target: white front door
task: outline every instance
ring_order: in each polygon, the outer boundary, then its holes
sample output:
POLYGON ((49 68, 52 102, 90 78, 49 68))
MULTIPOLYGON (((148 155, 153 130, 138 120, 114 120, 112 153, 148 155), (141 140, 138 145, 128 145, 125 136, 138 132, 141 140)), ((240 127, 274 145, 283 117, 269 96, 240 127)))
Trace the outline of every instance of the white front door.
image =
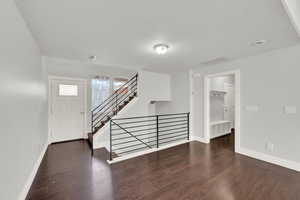
POLYGON ((65 80, 55 79, 50 81, 51 87, 50 112, 51 115, 50 126, 51 142, 58 142, 79 139, 84 137, 85 115, 85 82, 82 80, 65 80))

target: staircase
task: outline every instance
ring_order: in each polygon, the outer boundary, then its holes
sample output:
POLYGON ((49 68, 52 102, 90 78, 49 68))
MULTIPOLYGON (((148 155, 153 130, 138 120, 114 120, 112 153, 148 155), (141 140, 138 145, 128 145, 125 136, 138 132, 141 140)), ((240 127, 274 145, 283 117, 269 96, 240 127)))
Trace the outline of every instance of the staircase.
POLYGON ((127 82, 117 90, 109 97, 103 102, 91 111, 91 131, 88 135, 88 141, 90 145, 90 146, 93 150, 93 136, 102 128, 115 116, 130 102, 136 97, 137 97, 137 92, 138 74, 137 74, 133 77, 127 82))

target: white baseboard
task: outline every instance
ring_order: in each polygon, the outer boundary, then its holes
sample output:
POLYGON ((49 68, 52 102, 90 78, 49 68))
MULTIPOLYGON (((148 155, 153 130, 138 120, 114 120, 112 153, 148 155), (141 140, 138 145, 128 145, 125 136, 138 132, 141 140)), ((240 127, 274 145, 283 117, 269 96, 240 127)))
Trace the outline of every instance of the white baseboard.
POLYGON ((254 151, 244 148, 243 149, 242 147, 237 150, 236 151, 236 152, 244 155, 250 157, 267 162, 284 167, 290 169, 300 172, 300 163, 297 162, 284 159, 270 155, 254 151))
POLYGON ((232 133, 226 132, 222 132, 224 133, 220 133, 216 135, 212 136, 211 137, 210 139, 218 138, 219 137, 231 134, 232 133))
POLYGON ((42 161, 48 147, 48 143, 47 141, 43 148, 34 166, 30 175, 29 176, 23 189, 19 196, 18 200, 25 200, 31 186, 37 173, 37 172, 42 161))
POLYGON ((189 140, 185 140, 178 142, 174 142, 174 143, 163 146, 158 148, 150 149, 143 151, 138 152, 130 154, 131 155, 127 155, 117 158, 116 157, 113 161, 107 160, 108 163, 111 164, 119 162, 136 157, 147 154, 158 151, 173 147, 179 145, 190 142, 189 140))
POLYGON ((191 137, 192 141, 198 141, 199 142, 208 144, 210 142, 205 138, 193 136, 191 137))
POLYGON ((109 143, 107 142, 100 142, 102 143, 93 144, 93 148, 94 150, 97 149, 104 148, 109 152, 110 151, 109 147, 109 143))

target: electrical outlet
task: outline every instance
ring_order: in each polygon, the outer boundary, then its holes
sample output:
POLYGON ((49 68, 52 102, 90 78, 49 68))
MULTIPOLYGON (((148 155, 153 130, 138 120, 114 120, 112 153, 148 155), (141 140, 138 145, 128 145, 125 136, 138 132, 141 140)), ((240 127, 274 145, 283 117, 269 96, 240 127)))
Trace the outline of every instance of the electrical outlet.
POLYGON ((275 151, 274 150, 274 144, 270 142, 267 142, 266 145, 266 149, 271 152, 275 151))

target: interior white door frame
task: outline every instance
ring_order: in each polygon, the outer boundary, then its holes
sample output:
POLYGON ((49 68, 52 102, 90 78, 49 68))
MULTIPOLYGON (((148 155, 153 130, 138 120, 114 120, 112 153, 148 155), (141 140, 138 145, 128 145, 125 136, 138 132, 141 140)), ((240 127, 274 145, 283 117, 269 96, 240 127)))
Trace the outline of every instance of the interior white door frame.
MULTIPOLYGON (((50 145, 53 141, 52 142, 51 131, 52 124, 51 119, 51 107, 53 102, 52 101, 52 91, 51 87, 52 85, 52 81, 57 80, 69 80, 78 81, 82 81, 84 85, 83 84, 84 94, 84 111, 85 109, 84 118, 84 131, 88 130, 87 129, 88 122, 87 121, 88 117, 87 117, 89 109, 88 111, 87 99, 88 81, 87 79, 69 77, 57 76, 48 76, 48 142, 50 145)), ((85 138, 87 138, 87 135, 84 134, 85 138)))
POLYGON ((204 77, 204 129, 204 137, 205 141, 210 142, 210 100, 209 102, 210 96, 210 78, 221 76, 232 75, 234 75, 235 79, 235 85, 234 83, 235 89, 234 88, 235 94, 235 144, 235 152, 239 152, 240 146, 240 134, 241 136, 240 127, 240 76, 240 70, 236 70, 234 71, 230 71, 212 74, 206 74, 204 77))
POLYGON ((190 97, 190 134, 192 139, 195 140, 200 141, 206 143, 206 142, 202 140, 204 139, 197 136, 195 135, 197 135, 195 126, 196 122, 195 101, 196 96, 195 83, 195 79, 202 76, 200 75, 202 74, 196 73, 192 70, 189 71, 189 75, 190 97))
POLYGON ((189 84, 190 92, 189 90, 190 94, 189 93, 190 97, 190 121, 189 119, 190 125, 190 134, 192 138, 195 133, 194 123, 194 119, 195 117, 194 114, 195 114, 194 111, 194 73, 191 69, 189 72, 189 84))

